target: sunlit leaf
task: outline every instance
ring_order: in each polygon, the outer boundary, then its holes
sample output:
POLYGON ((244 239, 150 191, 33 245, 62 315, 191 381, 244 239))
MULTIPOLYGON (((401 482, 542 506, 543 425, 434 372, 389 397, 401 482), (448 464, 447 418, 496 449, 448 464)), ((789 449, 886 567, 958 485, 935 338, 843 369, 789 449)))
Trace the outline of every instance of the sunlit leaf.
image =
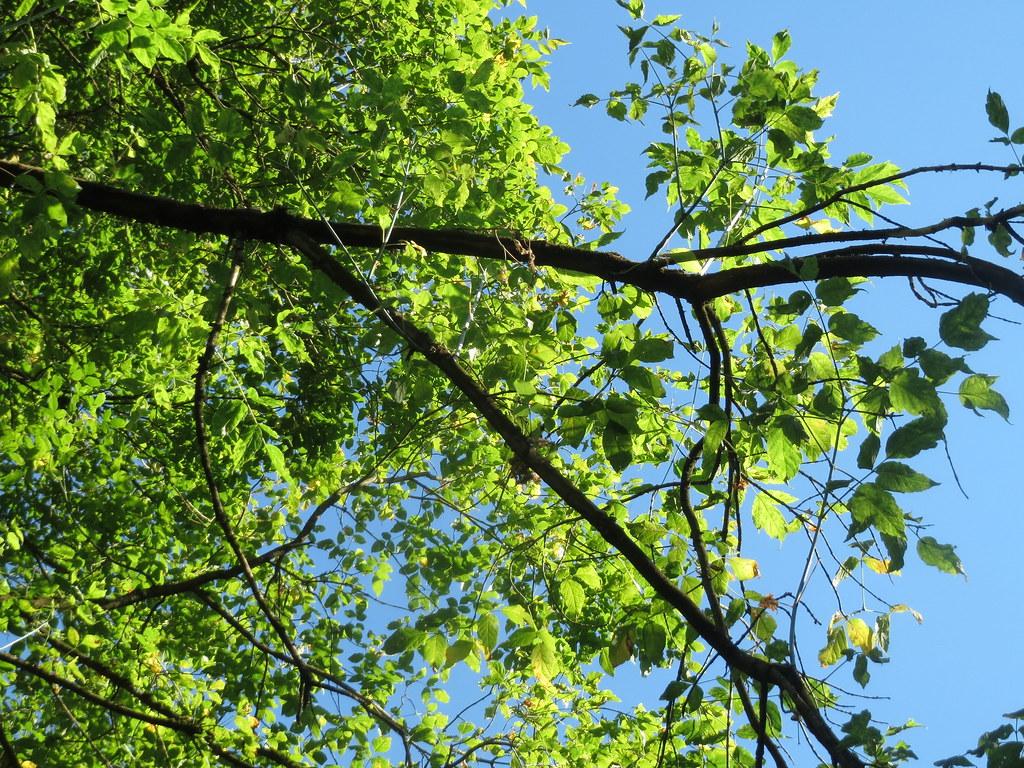
POLYGON ((917 545, 917 552, 922 561, 944 572, 956 575, 964 573, 961 561, 955 552, 955 547, 947 544, 941 544, 931 536, 924 536, 919 539, 917 545))

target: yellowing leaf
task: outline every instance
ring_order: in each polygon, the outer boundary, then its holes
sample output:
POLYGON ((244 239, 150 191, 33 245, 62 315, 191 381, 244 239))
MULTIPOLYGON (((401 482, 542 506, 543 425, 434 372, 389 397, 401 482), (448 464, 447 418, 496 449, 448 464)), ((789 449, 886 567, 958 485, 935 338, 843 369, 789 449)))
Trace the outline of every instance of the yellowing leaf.
POLYGON ((555 650, 555 639, 546 631, 542 630, 538 635, 538 641, 533 647, 531 654, 531 667, 536 677, 543 683, 548 683, 560 670, 555 650))
POLYGON ((729 562, 730 566, 736 578, 741 581, 751 580, 760 576, 759 568, 757 560, 740 557, 730 557, 729 562))
POLYGON ((873 645, 871 630, 863 620, 858 618, 851 618, 847 624, 847 632, 850 642, 866 653, 872 649, 873 645))

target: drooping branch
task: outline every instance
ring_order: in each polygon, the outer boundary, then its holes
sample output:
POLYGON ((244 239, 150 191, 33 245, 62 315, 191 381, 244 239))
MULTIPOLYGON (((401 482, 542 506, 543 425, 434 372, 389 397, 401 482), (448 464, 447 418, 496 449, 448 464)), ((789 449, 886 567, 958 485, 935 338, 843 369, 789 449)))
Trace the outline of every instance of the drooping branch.
POLYGON ((204 414, 206 395, 205 387, 215 353, 219 337, 225 323, 240 276, 244 260, 244 241, 237 240, 232 243, 231 268, 225 285, 199 361, 195 378, 192 410, 198 453, 215 519, 242 571, 243 576, 261 612, 267 619, 294 662, 299 674, 299 687, 297 695, 297 712, 300 717, 311 694, 312 679, 303 662, 299 650, 291 636, 291 630, 272 608, 253 572, 222 500, 212 461, 204 414))
POLYGON ((772 663, 744 651, 714 622, 708 618, 683 590, 667 577, 610 514, 600 508, 539 451, 526 435, 454 356, 427 333, 381 302, 371 287, 351 273, 318 244, 299 231, 285 232, 287 243, 298 249, 311 265, 407 341, 412 349, 420 353, 448 378, 499 436, 517 459, 539 476, 565 504, 589 523, 610 546, 624 556, 640 577, 688 623, 731 667, 766 685, 775 685, 787 692, 808 730, 828 752, 835 765, 845 768, 863 768, 863 762, 841 742, 825 721, 798 671, 788 665, 772 663))
MULTIPOLYGON (((398 735, 403 744, 407 767, 412 765, 411 747, 412 741, 409 728, 375 701, 350 685, 342 678, 328 670, 301 660, 302 666, 310 672, 314 679, 313 683, 316 687, 328 690, 353 700, 371 716, 398 735)), ((193 596, 218 615, 237 633, 259 651, 288 665, 296 665, 296 660, 291 656, 276 650, 263 642, 248 629, 213 597, 201 589, 195 589, 193 596)))
POLYGON ((73 680, 63 677, 19 656, 0 651, 0 663, 7 664, 50 684, 70 691, 84 699, 113 713, 156 726, 163 726, 190 735, 199 734, 201 729, 197 724, 188 719, 180 717, 170 718, 137 709, 106 699, 73 680))

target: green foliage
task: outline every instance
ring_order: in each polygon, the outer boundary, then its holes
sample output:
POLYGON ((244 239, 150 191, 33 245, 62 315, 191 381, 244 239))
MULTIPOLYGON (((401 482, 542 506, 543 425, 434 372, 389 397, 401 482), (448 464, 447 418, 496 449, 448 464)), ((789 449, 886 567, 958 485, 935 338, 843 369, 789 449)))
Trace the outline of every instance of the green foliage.
MULTIPOLYGON (((0 436, 0 686, 0 749, 28 765, 535 765, 683 765, 754 765, 759 742, 788 743, 802 723, 836 762, 890 765, 914 757, 897 734, 856 713, 832 739, 819 710, 850 703, 824 684, 792 674, 797 624, 813 567, 789 586, 752 556, 767 540, 812 565, 824 539, 843 559, 829 590, 872 594, 867 580, 897 575, 911 536, 921 561, 950 574, 964 573, 954 547, 920 534, 925 520, 903 499, 937 484, 906 461, 944 441, 952 391, 967 410, 1010 415, 994 380, 949 351, 982 349, 993 294, 970 292, 938 318, 938 343, 917 336, 889 348, 859 299, 879 270, 867 256, 858 270, 828 249, 886 205, 905 203, 899 169, 861 153, 833 163, 825 126, 838 96, 815 94, 817 75, 788 60, 789 32, 738 52, 663 15, 647 20, 640 0, 618 0, 634 82, 576 103, 662 132, 645 146, 647 196, 665 195, 674 224, 644 262, 599 252, 620 235, 628 209, 609 182, 594 184, 562 168, 568 147, 534 117, 523 88, 547 85, 546 57, 560 46, 529 17, 500 13, 486 0, 364 0, 346 4, 131 0, 41 5, 25 0, 2 12, 0 151, 0 392, 6 420, 0 436), (614 705, 624 668, 636 665, 652 694, 637 706, 614 705), (313 232, 330 246, 318 258, 296 244, 313 232)), ((874 623, 839 611, 826 629, 820 664, 854 661, 849 673, 863 687, 886 656, 894 606, 876 606, 874 623)), ((991 204, 973 211, 996 254, 1008 254, 1011 222, 992 222, 991 204)), ((1008 143, 1021 143, 1000 96, 989 93, 986 114, 1008 143)), ((978 748, 998 767, 1020 762, 1002 730, 978 748)), ((993 289, 977 258, 959 281, 993 289)))

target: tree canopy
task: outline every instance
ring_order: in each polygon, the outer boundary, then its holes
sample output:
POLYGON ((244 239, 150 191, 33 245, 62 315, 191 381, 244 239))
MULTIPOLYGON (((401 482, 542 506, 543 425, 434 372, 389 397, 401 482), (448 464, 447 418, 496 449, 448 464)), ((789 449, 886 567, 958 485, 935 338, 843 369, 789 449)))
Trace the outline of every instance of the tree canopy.
MULTIPOLYGON (((968 356, 993 340, 984 323, 996 300, 1024 306, 1024 279, 1016 262, 1024 205, 983 204, 924 226, 902 226, 889 212, 914 176, 987 172, 997 186, 1022 169, 1014 149, 1024 138, 998 93, 987 94, 987 117, 1008 154, 1006 165, 948 164, 902 170, 861 153, 836 161, 823 137, 837 97, 816 93, 816 73, 788 60, 789 34, 738 51, 670 16, 645 17, 642 0, 600 6, 600 21, 619 22, 636 79, 609 93, 582 93, 576 107, 662 127, 645 151, 647 197, 672 213, 643 254, 613 251, 629 214, 610 182, 590 183, 571 171, 566 145, 534 117, 523 89, 546 85, 545 57, 559 45, 536 20, 488 0, 272 0, 98 0, 90 4, 20 0, 0 12, 0 534, 0 766, 432 766, 628 766, 895 765, 915 758, 905 723, 879 724, 855 693, 887 657, 894 616, 914 610, 872 591, 915 558, 955 576, 963 566, 910 495, 936 485, 914 460, 944 443, 952 409, 1008 415, 1008 403, 968 356), (899 277, 936 316, 930 337, 886 338, 870 322, 871 278, 899 277), (799 577, 774 574, 751 551, 760 535, 781 542, 799 577), (822 627, 797 633, 812 577, 825 580, 831 598, 812 607, 822 627), (636 667, 647 686, 641 703, 619 704, 616 677, 636 667)), ((1024 766, 1016 720, 1022 710, 943 765, 1024 766)))

